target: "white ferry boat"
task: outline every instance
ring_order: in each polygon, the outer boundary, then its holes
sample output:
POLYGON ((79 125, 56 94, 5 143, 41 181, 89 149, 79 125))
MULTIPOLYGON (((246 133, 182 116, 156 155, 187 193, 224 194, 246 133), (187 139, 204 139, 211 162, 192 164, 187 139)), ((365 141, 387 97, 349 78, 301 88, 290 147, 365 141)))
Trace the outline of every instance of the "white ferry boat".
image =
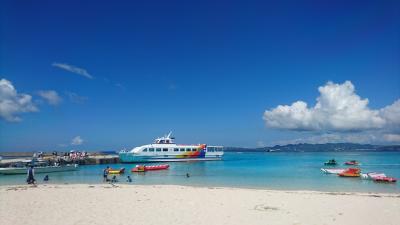
POLYGON ((207 146, 206 144, 192 145, 181 145, 175 144, 174 140, 175 138, 171 136, 171 132, 163 137, 155 139, 154 143, 133 148, 133 149, 129 151, 123 150, 119 152, 119 158, 122 163, 141 162, 160 162, 183 161, 213 160, 220 160, 224 154, 222 146, 207 146))

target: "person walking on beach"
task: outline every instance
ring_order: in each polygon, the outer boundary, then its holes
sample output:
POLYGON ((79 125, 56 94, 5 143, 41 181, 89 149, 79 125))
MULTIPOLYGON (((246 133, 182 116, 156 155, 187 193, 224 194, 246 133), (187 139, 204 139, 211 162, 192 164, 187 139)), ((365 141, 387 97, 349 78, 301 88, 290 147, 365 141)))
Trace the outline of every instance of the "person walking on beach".
POLYGON ((34 167, 32 166, 31 165, 27 172, 27 183, 29 184, 33 184, 35 183, 34 174, 34 167))
POLYGON ((108 178, 109 168, 109 166, 107 166, 106 169, 103 170, 103 182, 107 182, 108 178))

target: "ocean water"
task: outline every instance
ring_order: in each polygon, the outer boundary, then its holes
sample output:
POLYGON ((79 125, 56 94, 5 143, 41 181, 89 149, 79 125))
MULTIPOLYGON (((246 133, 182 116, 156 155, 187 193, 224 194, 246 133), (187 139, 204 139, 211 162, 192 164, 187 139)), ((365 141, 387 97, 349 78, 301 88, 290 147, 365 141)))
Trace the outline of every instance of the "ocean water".
MULTIPOLYGON (((237 187, 288 190, 344 191, 361 192, 377 192, 400 193, 399 183, 378 183, 357 178, 343 178, 336 175, 321 173, 320 168, 325 167, 322 163, 334 157, 340 164, 335 168, 346 168, 343 163, 349 160, 358 160, 361 164, 362 172, 383 172, 390 176, 400 179, 400 152, 350 152, 342 153, 332 152, 324 153, 320 152, 314 153, 225 153, 222 161, 180 162, 171 162, 169 170, 157 171, 152 171, 144 173, 131 173, 130 169, 136 164, 114 164, 109 166, 113 168, 126 167, 126 174, 116 176, 120 183, 126 183, 126 176, 130 175, 133 180, 132 184, 171 184, 197 186, 210 186, 237 187), (187 173, 191 174, 189 178, 185 177, 187 173)), ((78 183, 89 184, 102 183, 102 170, 108 165, 92 165, 90 166, 81 166, 79 171, 55 173, 49 173, 50 183, 78 183)), ((21 184, 25 183, 25 175, 0 175, 0 185, 21 184)), ((45 174, 37 174, 36 178, 41 184, 45 174)))

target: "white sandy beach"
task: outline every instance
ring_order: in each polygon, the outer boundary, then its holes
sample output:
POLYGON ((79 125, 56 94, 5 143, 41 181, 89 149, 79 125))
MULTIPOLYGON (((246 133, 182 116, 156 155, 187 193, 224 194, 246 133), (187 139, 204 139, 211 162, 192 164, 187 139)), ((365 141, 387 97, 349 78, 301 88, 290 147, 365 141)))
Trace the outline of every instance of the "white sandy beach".
POLYGON ((116 225, 129 224, 148 225, 173 224, 202 224, 206 225, 219 224, 244 224, 248 225, 255 224, 327 225, 331 224, 388 225, 396 225, 400 223, 400 194, 377 194, 355 193, 333 193, 302 191, 281 191, 248 189, 171 186, 162 185, 154 186, 130 185, 57 185, 49 184, 36 187, 26 186, 0 186, 0 224, 5 225, 64 225, 112 224, 116 225))

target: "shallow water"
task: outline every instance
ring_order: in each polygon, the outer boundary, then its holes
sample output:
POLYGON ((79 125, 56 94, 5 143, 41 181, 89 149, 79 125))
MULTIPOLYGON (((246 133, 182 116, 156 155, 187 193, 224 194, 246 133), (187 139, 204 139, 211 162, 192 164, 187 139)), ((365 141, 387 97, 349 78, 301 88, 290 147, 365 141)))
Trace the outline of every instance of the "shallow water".
MULTIPOLYGON (((340 191, 367 192, 383 192, 400 193, 399 184, 378 183, 368 180, 364 180, 357 178, 343 178, 329 174, 323 174, 319 169, 324 167, 323 163, 329 159, 334 158, 341 164, 335 168, 344 168, 343 163, 349 160, 356 160, 362 163, 360 167, 363 172, 383 172, 390 176, 400 178, 400 152, 350 152, 344 153, 330 152, 326 153, 318 152, 316 153, 225 153, 223 161, 181 162, 171 162, 169 170, 159 171, 152 171, 144 173, 131 173, 130 169, 136 164, 120 164, 108 165, 112 168, 125 167, 127 172, 123 175, 116 175, 119 182, 126 183, 126 176, 130 175, 133 180, 132 184, 171 184, 201 186, 219 186, 295 190, 340 191), (191 174, 189 178, 185 177, 187 173, 191 174)), ((55 173, 49 173, 50 183, 102 183, 102 171, 107 165, 93 165, 91 166, 81 166, 79 171, 55 173)), ((26 175, 0 175, 0 185, 24 184, 26 175)), ((45 174, 37 174, 36 178, 41 184, 45 174)))

